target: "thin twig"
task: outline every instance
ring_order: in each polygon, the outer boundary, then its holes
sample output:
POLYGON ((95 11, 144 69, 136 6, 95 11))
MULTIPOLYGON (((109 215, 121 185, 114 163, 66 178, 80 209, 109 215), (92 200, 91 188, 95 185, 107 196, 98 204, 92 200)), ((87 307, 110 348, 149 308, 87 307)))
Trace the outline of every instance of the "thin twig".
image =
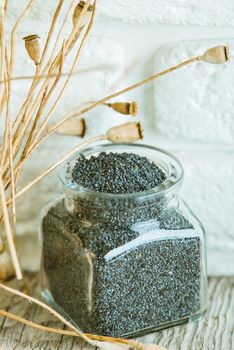
MULTIPOLYGON (((24 324, 35 329, 45 332, 63 335, 75 337, 79 337, 80 339, 80 335, 77 332, 68 330, 61 329, 45 326, 42 325, 26 319, 22 317, 5 310, 1 309, 0 310, 0 315, 24 324)), ((90 334, 85 333, 87 337, 94 340, 111 342, 116 343, 130 345, 140 349, 142 348, 142 344, 135 342, 137 341, 126 340, 128 339, 109 337, 90 334)))
MULTIPOLYGON (((2 4, 1 3, 0 12, 0 27, 1 39, 0 43, 1 49, 0 70, 0 77, 1 81, 3 79, 4 81, 5 67, 5 11, 2 4)), ((5 98, 4 100, 5 93, 2 87, 1 85, 0 89, 1 103, 1 111, 3 108, 3 104, 4 106, 5 98), (2 90, 3 90, 3 94, 2 95, 2 90)))
MULTIPOLYGON (((14 139, 16 139, 19 132, 20 127, 25 124, 22 122, 24 121, 20 118, 22 117, 24 119, 27 112, 27 110, 33 98, 33 95, 38 82, 39 82, 38 76, 39 70, 44 59, 51 39, 52 34, 54 30, 54 27, 56 23, 59 12, 60 12, 63 1, 60 1, 60 2, 57 7, 54 14, 52 23, 48 33, 46 42, 41 59, 41 63, 37 66, 36 70, 36 74, 35 74, 30 88, 27 97, 24 102, 19 111, 15 119, 14 126, 15 127, 18 122, 18 126, 16 130, 14 139)), ((14 156, 17 151, 18 151, 18 147, 16 147, 16 152, 14 148, 14 156)), ((43 87, 42 92, 46 89, 44 88, 43 87)), ((45 70, 42 71, 45 73, 45 70)))
MULTIPOLYGON (((79 71, 75 71, 71 74, 74 76, 75 75, 86 74, 84 73, 100 70, 102 70, 106 68, 111 68, 116 67, 113 65, 104 64, 102 65, 98 65, 90 67, 84 68, 80 68, 79 71)), ((25 76, 17 76, 13 77, 10 79, 11 81, 26 80, 30 80, 34 79, 35 75, 27 75, 25 76)), ((58 75, 54 73, 55 74, 45 74, 37 75, 37 79, 41 79, 49 77, 55 77, 58 75)), ((61 77, 70 75, 69 74, 69 72, 65 72, 61 74, 61 77)), ((8 81, 8 79, 2 79, 4 80, 0 80, 0 84, 2 84, 8 81)))
MULTIPOLYGON (((36 0, 30 0, 17 20, 13 28, 11 33, 11 37, 10 42, 11 42, 10 59, 8 75, 8 79, 11 79, 12 74, 14 65, 15 53, 15 39, 17 30, 20 24, 28 12, 32 7, 35 1, 36 0)), ((14 157, 14 152, 12 152, 12 156, 14 157)), ((4 157, 2 157, 2 160, 4 160, 4 157)), ((7 165, 8 166, 9 162, 7 165)), ((10 96, 9 97, 10 99, 10 96)))
POLYGON ((52 62, 53 58, 54 58, 54 54, 58 44, 64 27, 67 22, 68 18, 76 0, 72 0, 68 9, 64 17, 63 22, 57 35, 52 51, 49 59, 44 69, 43 68, 43 72, 47 69, 52 62))
MULTIPOLYGON (((34 141, 39 137, 46 126, 49 120, 56 108, 66 88, 74 70, 80 57, 81 51, 86 40, 89 34, 93 24, 96 8, 95 1, 93 6, 93 10, 91 18, 86 31, 79 47, 75 58, 72 65, 71 69, 67 78, 53 106, 47 115, 45 119, 37 133, 34 139, 34 141)), ((83 10, 87 10, 90 3, 90 1, 87 1, 85 6, 83 10)))
POLYGON ((67 326, 72 329, 82 338, 87 342, 92 345, 97 347, 98 345, 97 341, 92 340, 79 330, 62 316, 52 308, 48 305, 37 299, 31 296, 25 294, 19 291, 9 287, 1 283, 0 284, 0 288, 6 291, 23 298, 41 307, 46 310, 62 322, 67 326))
POLYGON ((58 17, 59 14, 61 10, 62 6, 64 2, 64 0, 60 0, 55 11, 52 21, 46 41, 44 48, 39 65, 41 67, 43 63, 49 47, 53 32, 54 32, 55 27, 58 17))
POLYGON ((1 203, 4 220, 6 234, 9 247, 10 253, 15 271, 17 279, 20 280, 22 279, 22 274, 19 262, 17 255, 12 233, 9 216, 7 208, 6 198, 5 196, 4 187, 2 179, 2 175, 0 172, 0 191, 1 203))
MULTIPOLYGON (((8 150, 10 169, 11 181, 11 185, 12 205, 13 223, 15 226, 16 222, 16 214, 15 193, 15 185, 14 166, 13 162, 12 145, 12 125, 10 111, 10 103, 11 89, 11 85, 10 80, 8 80, 7 85, 7 93, 6 114, 6 118, 8 125, 8 143, 9 145, 8 150)), ((10 77, 10 68, 8 63, 7 52, 6 55, 6 66, 7 76, 10 77)))
MULTIPOLYGON (((43 92, 43 90, 48 83, 47 79, 46 79, 40 90, 30 111, 25 121, 22 126, 22 128, 16 140, 15 141, 13 149, 13 154, 15 157, 17 153, 21 144, 25 133, 31 120, 34 111, 37 104, 40 99, 43 92)), ((62 90, 59 95, 53 107, 50 111, 49 113, 51 117, 51 115, 55 109, 56 104, 58 103, 62 95, 74 69, 76 61, 78 60, 79 56, 80 55, 76 55, 76 57, 71 69, 71 70, 66 81, 63 86, 62 90)), ((92 17, 91 19, 87 31, 86 29, 85 37, 87 36, 92 25, 95 10, 95 6, 92 13, 92 17)), ((55 61, 52 65, 49 71, 49 73, 53 72, 55 67, 55 63, 58 64, 58 60, 55 60, 55 61)), ((73 37, 74 37, 75 33, 72 33, 71 37, 67 40, 66 44, 66 48, 68 46, 73 37)), ((87 7, 88 7, 90 1, 87 1, 82 11, 83 12, 87 11, 87 7)), ((59 59, 63 53, 63 47, 58 56, 59 59)), ((80 52, 80 47, 78 51, 80 52)), ((84 42, 84 38, 83 41, 81 42, 84 42)))
MULTIPOLYGON (((37 113, 34 119, 34 120, 30 133, 23 150, 20 159, 20 161, 24 158, 27 152, 27 150, 29 147, 38 123, 41 116, 44 108, 50 96, 53 92, 56 87, 59 80, 61 76, 64 60, 64 53, 61 57, 61 60, 58 73, 47 95, 47 88, 46 86, 45 91, 42 97, 40 105, 37 113)), ((65 46, 66 45, 63 45, 63 49, 65 46)))
POLYGON ((6 14, 8 11, 8 0, 5 0, 5 3, 4 8, 6 14))

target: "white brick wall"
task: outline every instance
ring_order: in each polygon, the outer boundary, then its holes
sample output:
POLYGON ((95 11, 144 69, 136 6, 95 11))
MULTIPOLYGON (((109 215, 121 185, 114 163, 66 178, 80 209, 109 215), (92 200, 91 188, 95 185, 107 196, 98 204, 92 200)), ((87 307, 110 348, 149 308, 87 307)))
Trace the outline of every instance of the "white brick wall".
MULTIPOLYGON (((161 23, 180 24, 203 25, 218 25, 216 26, 234 25, 234 4, 232 0, 210 0, 206 1, 202 0, 182 0, 178 1, 170 0, 127 0, 98 0, 98 14, 103 17, 120 19, 127 22, 134 23, 150 23, 154 24, 161 23)), ((48 1, 38 0, 35 5, 29 17, 30 18, 36 20, 44 20, 49 19, 56 5, 56 1, 48 1)), ((10 7, 10 17, 14 19, 19 10, 23 8, 27 0, 11 0, 10 7)), ((69 0, 65 0, 63 8, 67 7, 69 0)))
MULTIPOLYGON (((144 142, 163 147, 176 154, 184 164, 185 172, 185 182, 182 192, 183 196, 206 227, 208 240, 208 264, 210 274, 234 274, 232 259, 234 252, 234 231, 232 227, 234 182, 233 149, 234 134, 233 97, 233 62, 219 67, 198 63, 160 79, 153 85, 153 89, 146 87, 126 96, 128 100, 137 99, 140 104, 139 116, 147 130, 144 142)), ((214 1, 186 0, 98 0, 98 20, 93 29, 94 38, 87 47, 82 60, 82 66, 101 64, 105 65, 105 69, 92 75, 75 76, 62 102, 56 112, 54 119, 58 118, 79 103, 92 99, 96 99, 117 88, 117 83, 121 80, 123 85, 136 81, 154 72, 179 62, 217 43, 229 43, 233 52, 234 22, 234 4, 232 0, 214 1), (123 69, 131 63, 131 72, 127 74, 123 69)), ((23 243, 27 251, 21 254, 24 266, 28 266, 29 259, 32 270, 38 264, 34 251, 31 257, 31 242, 36 243, 38 223, 38 215, 43 205, 59 191, 55 173, 43 181, 18 202, 18 232, 21 238, 21 252, 23 243)), ((27 58, 23 48, 22 36, 36 32, 40 35, 43 44, 51 15, 56 2, 38 0, 35 7, 26 22, 22 24, 17 42, 19 56, 16 62, 15 74, 31 74, 34 68, 27 58)), ((48 166, 48 151, 51 157, 50 161, 55 160, 81 140, 79 139, 55 135, 35 155, 25 166, 25 174, 20 183, 26 182, 48 166)), ((124 118, 102 107, 88 115, 88 134, 95 134, 103 131, 114 123, 120 123, 124 118)), ((9 2, 10 26, 27 0, 13 0, 9 2)), ((13 115, 26 89, 26 83, 21 82, 14 85, 15 96, 13 110, 13 115)), ((68 7, 69 1, 64 0, 63 12, 68 7)))
MULTIPOLYGON (((154 85, 155 111, 155 124, 160 133, 175 139, 180 138, 191 141, 234 143, 234 87, 233 83, 234 77, 234 64, 232 60, 223 65, 217 65, 200 62, 196 63, 173 72, 169 75, 156 80, 154 85)), ((155 72, 159 72, 187 59, 194 56, 202 54, 208 48, 222 44, 228 44, 231 54, 233 51, 234 40, 228 40, 224 38, 219 40, 193 41, 183 41, 167 44, 158 49, 155 55, 154 62, 155 72)))

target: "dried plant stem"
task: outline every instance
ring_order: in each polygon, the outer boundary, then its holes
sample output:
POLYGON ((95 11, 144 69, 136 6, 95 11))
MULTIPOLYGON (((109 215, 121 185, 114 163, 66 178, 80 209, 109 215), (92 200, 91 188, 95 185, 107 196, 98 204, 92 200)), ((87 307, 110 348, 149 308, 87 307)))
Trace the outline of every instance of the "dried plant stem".
MULTIPOLYGON (((6 157, 8 145, 9 137, 8 139, 9 129, 9 117, 8 119, 6 114, 5 122, 4 135, 3 140, 4 138, 4 142, 1 148, 1 157, 0 168, 3 169, 4 169, 4 163, 6 159, 6 157)), ((8 94, 8 85, 9 84, 5 83, 5 102, 7 101, 9 97, 8 94)), ((5 52, 5 64, 7 59, 6 54, 6 50, 5 52)), ((7 72, 6 71, 4 72, 5 76, 7 76, 7 72)))
POLYGON ((152 81, 156 79, 173 71, 183 67, 187 65, 200 60, 200 56, 197 56, 193 58, 181 63, 167 69, 161 72, 155 74, 141 81, 110 95, 107 96, 100 100, 81 110, 77 112, 77 109, 74 113, 70 113, 63 118, 46 132, 38 141, 33 144, 29 150, 28 154, 29 156, 32 152, 34 150, 46 139, 65 123, 71 119, 75 117, 79 117, 88 112, 92 110, 96 107, 112 99, 125 93, 135 89, 152 81))
POLYGON ((97 347, 98 343, 94 340, 92 340, 79 330, 62 316, 52 308, 50 306, 35 298, 25 294, 19 291, 9 287, 1 283, 0 284, 0 288, 8 292, 18 296, 27 300, 41 307, 46 310, 58 319, 67 326, 72 329, 83 339, 90 344, 97 347))
MULTIPOLYGON (((6 114, 6 118, 8 125, 8 144, 9 144, 8 148, 9 162, 10 166, 11 184, 12 206, 13 222, 15 225, 16 223, 16 214, 15 195, 15 185, 14 166, 13 162, 12 145, 12 126, 10 112, 10 105, 11 87, 10 80, 9 80, 6 85, 7 85, 7 95, 6 114)), ((8 63, 8 60, 6 59, 7 76, 9 77, 10 75, 10 71, 8 63)))
MULTIPOLYGON (((47 74, 46 75, 46 77, 51 76, 53 76, 53 73, 49 73, 55 69, 57 64, 58 64, 61 51, 57 54, 55 58, 54 59, 54 54, 58 44, 62 31, 68 19, 68 17, 70 13, 75 2, 75 0, 72 0, 72 1, 66 14, 55 41, 54 48, 53 46, 52 52, 48 61, 43 69, 42 74, 42 75, 46 73, 47 69, 49 68, 49 70, 47 74)), ((84 8, 84 12, 85 14, 85 10, 84 8)))
MULTIPOLYGON (((1 48, 0 71, 0 79, 3 80, 4 80, 5 65, 5 11, 2 4, 1 6, 0 4, 0 26, 1 40, 0 44, 1 48)), ((1 103, 2 105, 4 94, 5 94, 4 89, 5 88, 1 86, 0 89, 0 93, 1 103), (3 89, 3 92, 2 91, 3 89), (3 94, 3 97, 2 95, 3 94)), ((4 106, 1 106, 1 110, 3 107, 4 106)))
MULTIPOLYGON (((33 77, 33 81, 29 90, 28 95, 24 103, 16 117, 14 124, 14 126, 16 125, 22 115, 22 112, 24 112, 24 108, 30 104, 31 102, 35 88, 40 79, 39 80, 40 75, 39 74, 35 74, 33 77)), ((49 41, 50 43, 52 33, 54 29, 55 24, 59 13, 60 12, 63 1, 60 1, 60 2, 57 7, 55 13, 53 17, 53 22, 50 28, 49 33, 46 40, 46 44, 42 55, 40 64, 37 67, 37 72, 39 72, 39 70, 42 65, 46 53, 48 49, 49 41)), ((49 63, 51 59, 52 61, 52 57, 53 55, 50 56, 49 63)), ((46 68, 42 71, 45 73, 46 72, 46 68)), ((44 74, 46 78, 49 75, 45 74, 44 74)))
MULTIPOLYGON (((71 69, 65 82, 53 106, 47 115, 44 121, 38 131, 34 139, 34 141, 39 137, 46 126, 51 116, 55 110, 70 80, 73 72, 77 64, 79 57, 80 59, 80 54, 84 44, 89 34, 93 24, 95 13, 96 7, 94 1, 94 6, 91 18, 86 31, 83 37, 75 58, 72 65, 71 69)), ((91 1, 87 1, 85 6, 83 10, 86 11, 91 1)), ((30 152, 30 147, 29 150, 30 152)))
MULTIPOLYGON (((26 99, 25 100, 18 113, 16 116, 13 126, 14 129, 17 125, 18 123, 18 126, 16 130, 15 135, 17 135, 19 128, 21 124, 20 121, 21 121, 20 118, 24 118, 26 107, 31 103, 33 96, 34 90, 36 87, 37 80, 36 79, 38 75, 39 66, 37 64, 36 69, 36 71, 33 77, 32 76, 33 80, 26 99)), ((14 78, 11 78, 11 80, 14 80, 14 78)))
MULTIPOLYGON (((67 79, 63 86, 61 91, 46 119, 46 122, 43 123, 43 128, 45 127, 48 120, 54 111, 57 105, 60 100, 65 89, 70 79, 78 59, 80 55, 81 49, 91 29, 93 22, 95 11, 95 6, 87 29, 85 33, 84 37, 78 50, 78 52, 74 61, 71 69, 67 79)), ((43 89, 46 85, 48 79, 46 79, 38 94, 29 114, 24 122, 23 126, 16 140, 15 141, 13 149, 13 154, 15 157, 17 153, 24 137, 24 135, 27 129, 32 117, 34 111, 37 104, 40 99, 43 92, 43 89)), ((84 12, 86 11, 88 6, 89 6, 90 1, 87 1, 86 5, 85 5, 83 10, 84 12)), ((54 67, 52 63, 52 67, 49 73, 53 73, 54 67)), ((61 60, 61 54, 63 54, 63 49, 62 49, 59 56, 58 56, 61 60)), ((70 40, 68 40, 68 43, 66 41, 66 48, 67 50, 67 45, 69 44, 70 40)))
POLYGON ((6 14, 8 11, 8 0, 5 0, 5 3, 4 8, 6 14))
POLYGON ((49 31, 44 48, 39 65, 41 67, 43 63, 47 53, 52 36, 54 31, 58 16, 61 10, 62 6, 64 2, 64 0, 60 0, 55 11, 52 21, 49 31))
MULTIPOLYGON (((17 20, 12 30, 11 35, 11 41, 10 60, 8 76, 8 79, 11 79, 12 74, 14 65, 15 51, 15 40, 16 34, 18 27, 28 12, 32 7, 35 1, 36 0, 30 0, 25 8, 22 13, 17 20)), ((14 158, 14 154, 13 152, 13 156, 14 158)), ((7 165, 8 167, 8 164, 7 165)))
MULTIPOLYGON (((21 120, 20 125, 23 125, 23 130, 21 130, 21 132, 14 140, 13 156, 15 157, 19 149, 20 145, 24 138, 25 133, 31 119, 32 115, 31 114, 29 119, 28 117, 28 121, 27 124, 25 120, 21 120)), ((33 127, 32 128, 30 132, 30 137, 29 141, 31 142, 33 132, 34 132, 36 124, 37 124, 40 115, 37 114, 36 119, 34 119, 33 127)), ((68 78, 57 100, 57 104, 62 94, 67 84, 70 77, 73 73, 72 69, 68 76, 68 78)), ((90 21, 88 28, 86 32, 85 36, 86 38, 91 27, 92 26, 94 13, 90 21)), ((41 114, 45 104, 41 100, 39 109, 40 113, 41 114)), ((21 167, 17 166, 16 167, 15 171, 16 177, 17 179, 18 177, 19 171, 21 167)), ((8 170, 8 164, 5 164, 5 166, 4 171, 8 170)), ((88 2, 87 4, 83 10, 85 11, 89 4, 88 2)), ((43 87, 42 88, 40 93, 43 93, 43 87)), ((45 100, 45 95, 44 97, 40 97, 44 100, 45 100)), ((51 109, 50 114, 50 116, 53 112, 51 109)), ((29 143, 28 141, 26 149, 28 147, 29 143)), ((44 86, 47 86, 46 83, 44 86)), ((16 133, 15 137, 18 134, 16 133)), ((83 43, 85 40, 84 38, 83 43)), ((32 106, 35 107, 35 106, 36 105, 32 106)), ((5 172, 4 175, 6 175, 5 172)), ((48 79, 48 74, 47 77, 48 79)))
MULTIPOLYGON (((27 326, 40 330, 40 331, 52 333, 69 336, 78 337, 80 338, 80 336, 77 332, 69 330, 60 329, 41 325, 26 319, 22 317, 7 311, 0 309, 0 315, 24 324, 27 326)), ((105 341, 122 344, 131 345, 135 347, 136 348, 140 349, 143 347, 140 343, 126 339, 103 336, 102 336, 90 334, 86 334, 87 337, 91 339, 101 341, 105 341)))
MULTIPOLYGON (((95 66, 86 68, 83 68, 78 71, 74 71, 72 74, 73 76, 76 75, 84 74, 85 73, 99 70, 103 70, 105 67, 110 68, 113 66, 111 65, 99 65, 95 66)), ((17 76, 10 78, 10 81, 29 80, 31 80, 35 78, 35 75, 28 75, 24 76, 17 76)), ((41 79, 49 77, 55 77, 58 75, 54 73, 55 74, 40 74, 36 76, 39 79, 41 79)), ((8 82, 9 79, 8 78, 6 79, 0 80, 0 84, 5 84, 3 83, 8 82)), ((61 77, 70 75, 69 74, 69 72, 65 72, 61 74, 61 77)))
POLYGON ((15 271, 17 279, 19 280, 22 279, 22 274, 17 255, 12 233, 9 216, 7 208, 6 198, 5 195, 3 182, 2 178, 2 174, 0 172, 0 191, 1 203, 4 221, 6 234, 9 247, 10 253, 15 271))
MULTIPOLYGON (((47 95, 47 86, 41 99, 40 105, 37 113, 34 119, 33 125, 30 132, 27 140, 21 155, 20 160, 22 160, 25 156, 27 152, 28 147, 29 147, 38 123, 43 111, 44 107, 46 104, 50 96, 53 92, 61 76, 64 60, 64 53, 61 57, 61 60, 58 73, 47 95)), ((65 47, 65 45, 63 45, 63 50, 65 47)))
POLYGON ((33 136, 33 134, 36 128, 37 124, 39 121, 43 108, 45 104, 45 100, 47 92, 47 88, 46 88, 42 97, 40 105, 36 116, 33 123, 32 127, 30 131, 21 157, 24 158, 25 154, 26 151, 28 146, 29 146, 33 136))
POLYGON ((76 0, 72 0, 65 16, 63 20, 63 22, 60 28, 55 41, 50 57, 46 65, 43 69, 43 72, 47 71, 46 70, 51 64, 54 58, 54 54, 61 36, 61 34, 66 23, 67 23, 68 17, 71 11, 76 0))
MULTIPOLYGON (((5 90, 3 93, 2 99, 0 96, 0 117, 1 115, 7 98, 6 92, 5 90)), ((2 149, 2 146, 0 146, 0 149, 2 149)))
MULTIPOLYGON (((37 71, 35 75, 27 97, 24 103, 16 117, 15 121, 14 126, 18 123, 18 126, 16 132, 16 136, 17 136, 19 132, 20 127, 23 125, 22 132, 18 138, 18 144, 17 144, 15 149, 14 150, 14 155, 17 153, 22 139, 21 135, 24 135, 25 130, 27 130, 29 124, 32 116, 32 114, 28 117, 28 121, 25 126, 24 120, 20 119, 22 118, 24 119, 27 112, 28 107, 30 104, 32 100, 34 91, 40 79, 38 79, 38 73, 42 63, 45 57, 51 38, 58 15, 61 9, 62 5, 64 1, 60 1, 56 9, 53 19, 52 24, 50 28, 49 33, 47 37, 46 44, 42 55, 41 62, 37 68, 37 71)), ((36 99, 36 103, 34 103, 30 111, 34 111, 36 107, 38 99, 40 99, 47 85, 45 85, 45 81, 39 92, 36 99)), ((46 74, 46 81, 48 81, 50 74, 46 74)), ((47 72, 44 68, 43 73, 47 72)), ((49 59, 49 63, 51 61, 52 57, 49 59)), ((60 62, 55 62, 58 63, 60 62)))

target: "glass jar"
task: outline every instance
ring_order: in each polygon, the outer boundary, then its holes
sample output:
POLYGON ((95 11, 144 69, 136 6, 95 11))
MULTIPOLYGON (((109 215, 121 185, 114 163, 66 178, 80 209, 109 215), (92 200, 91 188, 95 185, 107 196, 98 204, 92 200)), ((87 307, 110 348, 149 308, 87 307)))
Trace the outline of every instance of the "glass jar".
POLYGON ((206 308, 207 281, 206 264, 206 246, 204 229, 199 221, 180 197, 178 193, 183 181, 183 170, 181 164, 173 155, 160 149, 149 146, 136 144, 106 144, 86 149, 77 155, 75 159, 82 153, 86 158, 103 152, 131 152, 146 157, 163 169, 166 174, 166 180, 160 185, 148 191, 129 194, 113 194, 96 192, 82 187, 72 180, 71 173, 75 160, 71 160, 60 169, 60 181, 65 194, 48 205, 43 211, 41 228, 42 248, 41 283, 43 297, 85 332, 120 337, 133 337, 200 318, 206 308))

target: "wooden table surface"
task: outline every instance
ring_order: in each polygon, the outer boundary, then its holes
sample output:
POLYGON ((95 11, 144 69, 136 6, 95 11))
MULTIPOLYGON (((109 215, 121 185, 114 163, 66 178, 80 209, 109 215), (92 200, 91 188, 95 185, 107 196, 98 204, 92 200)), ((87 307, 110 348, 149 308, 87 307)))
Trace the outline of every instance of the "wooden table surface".
MULTIPOLYGON (((218 278, 211 278, 209 281, 209 307, 204 318, 197 322, 180 326, 154 333, 140 339, 141 341, 155 343, 159 344, 171 350, 234 350, 234 277, 227 278, 222 277, 218 278)), ((3 350, 27 350, 31 349, 56 350, 90 350, 93 348, 86 345, 84 341, 79 340, 75 338, 48 333, 41 332, 11 320, 0 317, 0 349, 3 350)), ((42 323, 44 325, 56 327, 64 327, 46 312, 35 306, 16 297, 0 291, 0 308, 10 311, 31 320, 42 323)))

